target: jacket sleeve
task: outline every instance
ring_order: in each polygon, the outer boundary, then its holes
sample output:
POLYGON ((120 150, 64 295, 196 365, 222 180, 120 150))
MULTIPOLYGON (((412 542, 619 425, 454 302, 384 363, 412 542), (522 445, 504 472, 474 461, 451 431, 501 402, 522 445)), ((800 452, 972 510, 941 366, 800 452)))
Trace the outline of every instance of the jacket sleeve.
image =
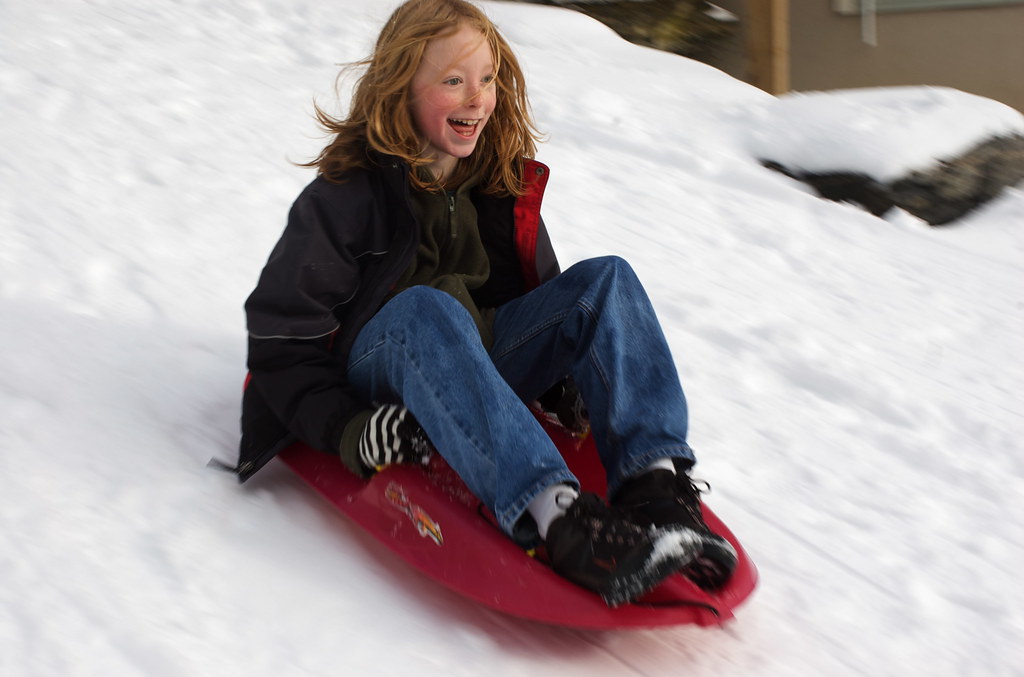
POLYGON ((387 245, 374 240, 373 230, 365 225, 370 217, 360 205, 360 201, 344 198, 360 194, 355 190, 319 186, 314 182, 296 201, 290 213, 288 223, 245 306, 249 333, 247 365, 251 374, 246 396, 258 406, 250 408, 270 415, 293 436, 321 450, 336 454, 344 427, 355 414, 366 407, 347 380, 345 357, 336 355, 331 346, 347 306, 360 287, 362 274, 359 258, 387 245))
POLYGON ((359 412, 367 407, 359 398, 345 377, 344 365, 329 351, 329 337, 318 339, 262 339, 250 337, 248 363, 251 379, 249 384, 276 419, 295 437, 320 450, 335 454, 339 453, 341 437, 346 424, 359 412))
POLYGON ((329 335, 340 326, 334 311, 350 301, 359 287, 361 274, 358 257, 371 252, 376 244, 383 250, 387 246, 366 236, 369 229, 364 225, 369 216, 358 200, 346 200, 347 196, 357 197, 358 191, 322 185, 319 178, 301 194, 290 210, 286 227, 264 267, 257 285, 245 304, 249 335, 260 338, 293 338, 312 339, 329 335))

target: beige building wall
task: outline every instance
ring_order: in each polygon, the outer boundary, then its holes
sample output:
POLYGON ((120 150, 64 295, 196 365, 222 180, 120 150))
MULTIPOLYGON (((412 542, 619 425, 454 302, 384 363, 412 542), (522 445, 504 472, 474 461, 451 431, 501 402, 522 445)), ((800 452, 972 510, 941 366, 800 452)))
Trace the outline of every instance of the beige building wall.
MULTIPOLYGON (((790 81, 792 89, 799 91, 860 87, 903 85, 928 85, 947 86, 999 100, 1024 112, 1024 3, 976 8, 876 13, 873 28, 858 15, 844 15, 833 10, 834 0, 790 0, 790 81)), ((749 26, 746 20, 748 3, 769 0, 718 0, 716 4, 740 16, 740 29, 734 43, 723 47, 712 64, 741 79, 751 81, 745 47, 749 26)))

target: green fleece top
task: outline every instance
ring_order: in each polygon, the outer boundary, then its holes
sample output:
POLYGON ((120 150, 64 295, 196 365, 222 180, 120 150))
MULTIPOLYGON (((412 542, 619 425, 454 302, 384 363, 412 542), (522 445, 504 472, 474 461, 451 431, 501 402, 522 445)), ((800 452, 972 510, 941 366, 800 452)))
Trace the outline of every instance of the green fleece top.
MULTIPOLYGON (((470 192, 479 182, 479 177, 473 177, 454 190, 433 192, 418 190, 411 191, 412 209, 421 226, 421 239, 412 263, 397 282, 388 300, 404 290, 416 285, 426 285, 449 293, 464 306, 473 318, 485 347, 489 348, 493 342, 494 308, 477 308, 470 292, 487 282, 490 272, 490 264, 479 233, 476 209, 470 198, 470 192)), ((362 466, 358 454, 358 444, 363 430, 373 411, 367 410, 354 416, 346 426, 341 439, 340 454, 345 465, 362 476, 370 475, 370 471, 362 466)))
POLYGON ((421 239, 413 262, 396 284, 392 296, 407 288, 417 285, 426 285, 447 292, 459 301, 473 317, 485 347, 489 348, 493 342, 492 328, 494 309, 478 309, 470 293, 485 283, 490 275, 490 264, 479 233, 476 209, 469 194, 479 181, 479 177, 472 177, 454 191, 433 192, 412 190, 412 204, 414 213, 421 225, 421 239))

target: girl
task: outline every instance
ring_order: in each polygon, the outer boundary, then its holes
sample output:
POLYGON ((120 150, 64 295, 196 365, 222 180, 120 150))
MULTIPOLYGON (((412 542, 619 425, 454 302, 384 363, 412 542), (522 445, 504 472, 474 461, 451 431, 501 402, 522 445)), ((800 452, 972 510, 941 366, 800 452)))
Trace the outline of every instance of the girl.
POLYGON ((686 472, 695 460, 686 442, 687 408, 666 342, 644 290, 625 261, 612 257, 585 261, 560 272, 539 211, 548 169, 533 159, 538 136, 529 114, 523 73, 507 42, 479 9, 463 0, 408 0, 386 22, 355 91, 347 118, 336 119, 317 109, 318 120, 334 137, 311 164, 319 174, 295 201, 284 232, 247 303, 250 381, 243 400, 243 434, 237 471, 243 482, 295 437, 340 458, 354 472, 366 477, 388 463, 422 461, 434 447, 494 514, 503 530, 522 544, 543 543, 554 571, 601 594, 610 606, 633 600, 679 570, 707 589, 722 585, 736 564, 735 550, 701 520, 698 495, 686 472), (579 491, 579 484, 525 403, 558 392, 578 425, 587 410, 606 474, 612 503, 579 491))

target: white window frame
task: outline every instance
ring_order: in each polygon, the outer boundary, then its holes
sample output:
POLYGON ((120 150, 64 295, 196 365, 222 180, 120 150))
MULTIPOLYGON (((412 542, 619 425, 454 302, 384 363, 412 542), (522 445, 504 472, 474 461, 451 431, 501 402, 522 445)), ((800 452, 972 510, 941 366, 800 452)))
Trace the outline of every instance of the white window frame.
MULTIPOLYGON (((870 4, 874 5, 874 12, 900 12, 993 7, 1003 5, 1023 4, 1024 0, 873 0, 870 4)), ((863 0, 831 0, 833 10, 840 14, 847 15, 857 15, 863 12, 867 3, 863 0)))

